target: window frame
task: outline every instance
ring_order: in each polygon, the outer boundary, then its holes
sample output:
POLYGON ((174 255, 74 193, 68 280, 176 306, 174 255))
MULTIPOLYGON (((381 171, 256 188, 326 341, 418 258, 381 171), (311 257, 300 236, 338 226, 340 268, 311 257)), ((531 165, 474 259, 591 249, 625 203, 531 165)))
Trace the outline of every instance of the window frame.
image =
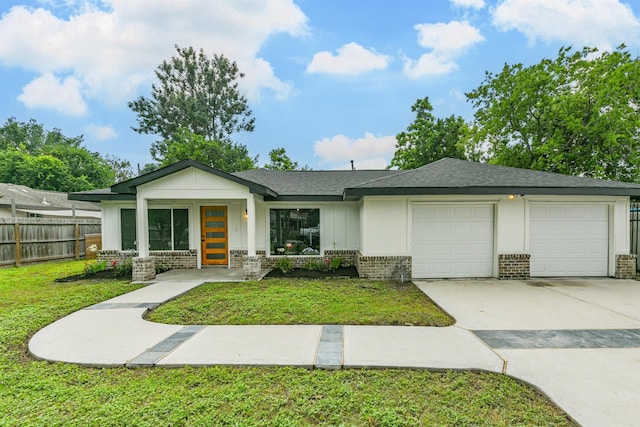
POLYGON ((267 205, 266 210, 266 241, 267 243, 266 248, 269 256, 278 257, 300 257, 323 256, 324 250, 322 245, 323 237, 323 233, 321 225, 323 221, 323 210, 321 206, 315 205, 297 205, 287 204, 282 206, 274 205, 267 205), (320 226, 318 234, 318 254, 281 254, 272 252, 271 231, 271 210, 318 210, 318 226, 320 226))
MULTIPOLYGON (((191 250, 191 209, 187 206, 172 206, 160 205, 147 208, 147 229, 150 251, 180 251, 191 250), (165 249, 151 249, 150 235, 151 235, 149 216, 151 211, 155 211, 158 210, 170 210, 170 233, 169 240, 172 247, 165 249), (182 249, 175 249, 176 245, 175 236, 176 238, 175 227, 175 210, 179 210, 186 211, 186 229, 187 233, 186 240, 186 248, 182 249)), ((137 216, 137 207, 121 206, 118 213, 119 237, 120 250, 138 250, 137 216), (134 211, 134 227, 135 233, 134 248, 123 248, 123 241, 122 236, 123 232, 122 211, 125 210, 129 210, 134 211)))

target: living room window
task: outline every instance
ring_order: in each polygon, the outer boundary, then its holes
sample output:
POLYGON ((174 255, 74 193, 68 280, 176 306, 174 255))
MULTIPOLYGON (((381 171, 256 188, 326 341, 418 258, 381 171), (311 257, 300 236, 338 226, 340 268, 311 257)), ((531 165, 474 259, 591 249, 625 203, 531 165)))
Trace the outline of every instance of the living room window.
POLYGON ((188 221, 188 209, 148 209, 149 239, 150 250, 189 250, 188 221))
POLYGON ((320 209, 270 209, 270 255, 320 255, 320 209))
MULTIPOLYGON (((189 250, 188 209, 148 209, 148 222, 149 246, 150 250, 189 250)), ((120 209, 121 223, 121 250, 137 249, 136 242, 136 209, 120 209)))

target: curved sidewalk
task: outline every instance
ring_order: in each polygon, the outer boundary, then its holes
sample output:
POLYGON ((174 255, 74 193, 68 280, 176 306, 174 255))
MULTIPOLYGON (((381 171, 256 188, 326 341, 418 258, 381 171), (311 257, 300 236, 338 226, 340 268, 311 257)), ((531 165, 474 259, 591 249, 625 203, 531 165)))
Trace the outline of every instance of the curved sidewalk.
POLYGON ((143 316, 147 310, 178 296, 203 283, 199 281, 179 282, 159 282, 78 311, 46 327, 34 335, 29 344, 29 350, 36 358, 92 366, 112 367, 117 366, 177 366, 236 365, 289 366, 333 368, 350 367, 403 367, 445 369, 474 369, 503 372, 504 361, 471 332, 456 326, 443 328, 429 327, 312 325, 188 326, 159 324, 144 320, 143 316))

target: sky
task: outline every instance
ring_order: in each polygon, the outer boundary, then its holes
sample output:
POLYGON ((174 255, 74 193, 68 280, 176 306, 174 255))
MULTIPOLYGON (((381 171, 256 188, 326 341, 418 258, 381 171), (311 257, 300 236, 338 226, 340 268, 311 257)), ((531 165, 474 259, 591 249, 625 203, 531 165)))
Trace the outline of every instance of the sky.
POLYGON ((464 95, 481 85, 487 72, 498 73, 505 64, 534 64, 545 58, 555 58, 561 47, 612 49, 624 42, 634 57, 640 55, 640 0, 162 0, 1 0, 0 5, 0 125, 13 116, 19 121, 34 119, 49 129, 58 128, 68 137, 83 135, 86 148, 128 160, 135 167, 152 161, 150 147, 156 136, 135 133, 137 115, 127 107, 128 102, 150 94, 156 67, 176 54, 175 46, 203 49, 207 55, 222 54, 235 61, 245 76, 239 83, 256 120, 254 132, 235 134, 235 141, 247 146, 252 156, 259 156, 259 166, 268 162, 271 149, 283 147, 293 160, 317 170, 348 169, 352 159, 357 169, 385 169, 395 152, 395 136, 414 120, 411 107, 417 99, 429 97, 436 117, 460 116, 471 121, 474 111, 464 95))

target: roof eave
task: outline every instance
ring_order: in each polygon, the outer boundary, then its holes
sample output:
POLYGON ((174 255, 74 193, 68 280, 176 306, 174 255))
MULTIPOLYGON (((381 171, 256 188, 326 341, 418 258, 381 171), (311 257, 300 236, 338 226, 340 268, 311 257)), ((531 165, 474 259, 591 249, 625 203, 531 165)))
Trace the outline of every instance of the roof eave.
POLYGON ((486 195, 507 194, 530 195, 575 195, 598 196, 640 196, 640 188, 602 187, 404 187, 400 188, 390 187, 382 187, 380 188, 351 188, 345 189, 344 194, 345 200, 351 200, 366 196, 418 195, 486 195))
POLYGON ((73 200, 93 202, 99 202, 105 200, 136 200, 136 194, 114 193, 69 193, 68 198, 69 200, 73 200))

